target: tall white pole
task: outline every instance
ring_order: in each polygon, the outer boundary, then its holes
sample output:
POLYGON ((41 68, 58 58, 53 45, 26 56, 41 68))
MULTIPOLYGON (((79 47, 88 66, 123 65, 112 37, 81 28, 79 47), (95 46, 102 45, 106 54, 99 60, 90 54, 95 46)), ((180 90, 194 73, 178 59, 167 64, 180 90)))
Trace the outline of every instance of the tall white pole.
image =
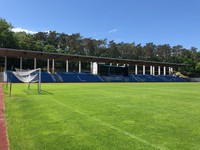
POLYGON ((150 66, 150 75, 152 75, 152 66, 150 66))
POLYGON ((79 61, 79 73, 81 73, 81 61, 79 61))
POLYGON ((93 62, 90 62, 90 72, 93 73, 93 62))
POLYGON ((143 65, 143 75, 145 75, 145 65, 143 65))
POLYGON ((69 71, 69 69, 68 66, 69 68, 68 64, 68 60, 66 60, 66 71, 68 74, 69 71))
POLYGON ((139 74, 138 73, 138 68, 136 64, 135 66, 135 75, 139 74))
POLYGON ((171 75, 171 67, 168 68, 169 75, 171 75))
POLYGON ((161 69, 159 65, 158 68, 158 75, 161 75, 161 69))
POLYGON ((171 67, 171 74, 173 74, 173 67, 171 67))
POLYGON ((166 67, 163 68, 164 73, 162 74, 166 75, 166 67))
POLYGON ((8 88, 7 75, 6 70, 7 72, 7 56, 5 56, 4 68, 3 81, 6 81, 7 82, 6 86, 6 90, 8 88))
POLYGON ((155 66, 152 67, 153 73, 151 74, 155 75, 155 66))

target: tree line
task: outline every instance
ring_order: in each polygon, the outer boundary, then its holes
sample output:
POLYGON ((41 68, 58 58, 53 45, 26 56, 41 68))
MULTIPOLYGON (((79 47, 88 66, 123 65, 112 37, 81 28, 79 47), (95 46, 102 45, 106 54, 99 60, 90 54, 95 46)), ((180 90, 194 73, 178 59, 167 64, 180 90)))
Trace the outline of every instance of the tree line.
POLYGON ((171 46, 168 44, 163 44, 157 45, 151 42, 144 45, 134 43, 136 42, 128 43, 123 42, 117 43, 113 40, 109 41, 106 39, 97 40, 92 38, 86 38, 80 35, 80 33, 69 34, 63 33, 59 33, 55 31, 43 32, 38 32, 34 34, 29 34, 25 32, 12 32, 13 26, 4 19, 0 18, 0 47, 39 51, 58 53, 72 54, 93 56, 106 57, 129 59, 139 60, 152 61, 189 64, 187 67, 181 68, 181 72, 186 75, 191 76, 200 76, 200 53, 197 48, 193 47, 189 49, 184 48, 182 45, 171 46))

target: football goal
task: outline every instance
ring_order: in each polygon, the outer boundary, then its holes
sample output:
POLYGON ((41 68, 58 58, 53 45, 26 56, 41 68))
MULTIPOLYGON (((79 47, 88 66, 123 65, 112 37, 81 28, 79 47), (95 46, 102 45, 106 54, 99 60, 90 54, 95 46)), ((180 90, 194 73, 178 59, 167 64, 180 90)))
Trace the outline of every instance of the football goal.
MULTIPOLYGON (((36 69, 32 70, 24 70, 15 68, 16 71, 13 71, 11 72, 12 74, 13 75, 19 80, 24 83, 28 83, 28 89, 30 89, 30 83, 38 83, 38 93, 41 93, 41 68, 36 69)), ((12 81, 13 79, 11 75, 10 84, 10 95, 11 97, 12 85, 12 81)))

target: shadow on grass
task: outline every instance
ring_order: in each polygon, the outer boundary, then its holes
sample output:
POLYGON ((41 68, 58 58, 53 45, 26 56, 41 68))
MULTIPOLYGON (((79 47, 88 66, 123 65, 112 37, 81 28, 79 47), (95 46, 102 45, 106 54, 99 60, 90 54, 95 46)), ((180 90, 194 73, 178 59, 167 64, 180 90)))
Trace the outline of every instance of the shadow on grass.
POLYGON ((40 92, 39 94, 37 89, 32 89, 30 90, 24 90, 24 92, 28 95, 39 95, 37 94, 42 95, 53 95, 53 93, 43 90, 41 90, 41 94, 40 92))

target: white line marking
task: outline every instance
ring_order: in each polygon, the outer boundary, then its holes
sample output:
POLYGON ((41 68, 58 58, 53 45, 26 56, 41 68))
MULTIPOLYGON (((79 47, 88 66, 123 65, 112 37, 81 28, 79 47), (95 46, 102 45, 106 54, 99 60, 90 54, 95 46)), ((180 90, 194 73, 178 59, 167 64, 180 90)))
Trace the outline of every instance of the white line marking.
POLYGON ((123 130, 108 123, 102 121, 94 117, 92 117, 84 113, 69 107, 65 104, 59 101, 53 100, 58 103, 59 103, 59 104, 64 106, 69 109, 72 110, 72 111, 82 115, 88 118, 97 122, 102 123, 100 124, 106 127, 108 127, 119 132, 120 133, 130 137, 131 138, 136 140, 149 146, 158 150, 167 150, 167 148, 162 147, 154 145, 147 141, 134 135, 135 134, 132 134, 123 130))

